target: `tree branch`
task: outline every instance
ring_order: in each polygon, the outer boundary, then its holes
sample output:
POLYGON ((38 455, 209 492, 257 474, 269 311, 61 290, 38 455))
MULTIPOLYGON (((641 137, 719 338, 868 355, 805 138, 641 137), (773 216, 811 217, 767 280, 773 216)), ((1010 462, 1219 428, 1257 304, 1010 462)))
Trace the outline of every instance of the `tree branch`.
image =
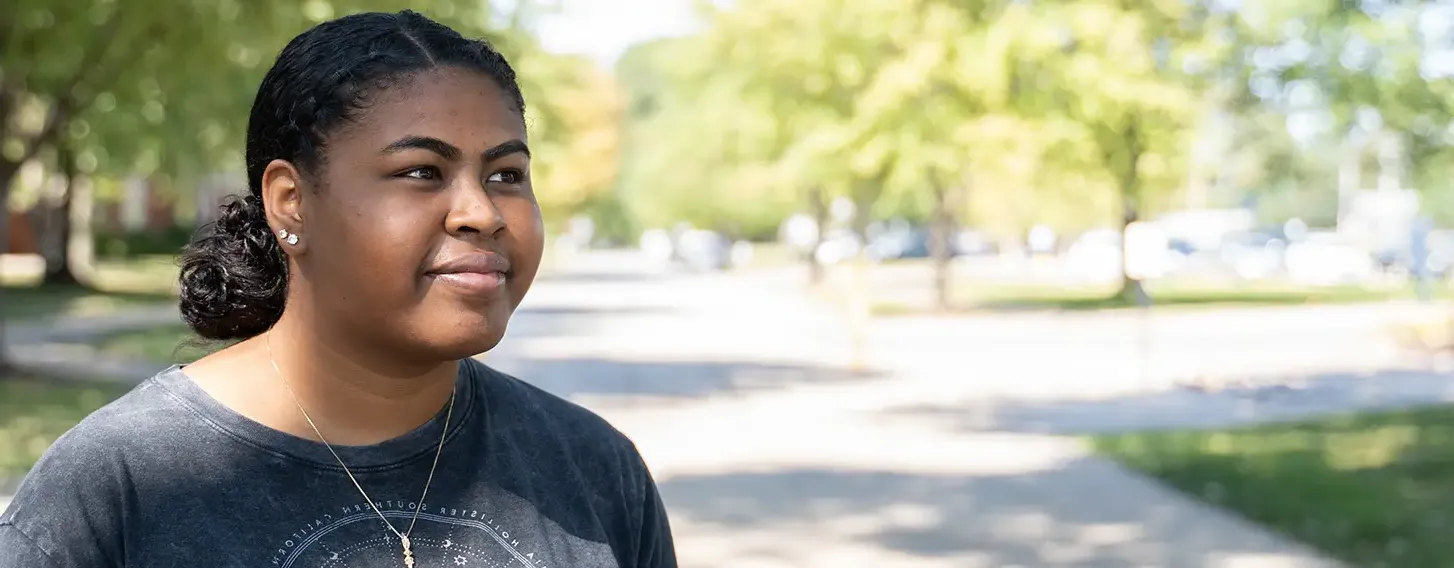
POLYGON ((73 97, 67 95, 56 102, 49 111, 46 121, 41 131, 29 140, 25 151, 17 162, 22 164, 31 160, 39 153, 46 143, 52 141, 59 133, 60 127, 68 122, 73 110, 73 97))
MULTIPOLYGON (((77 104, 76 109, 81 110, 87 109, 100 93, 106 91, 109 86, 113 85, 139 61, 144 58, 162 42, 129 42, 133 45, 147 45, 136 52, 118 55, 121 61, 101 67, 99 59, 96 66, 107 71, 100 79, 90 80, 79 79, 72 90, 79 93, 76 97, 77 104), (87 87, 82 89, 83 84, 87 87)), ((159 22, 154 22, 141 33, 140 38, 146 38, 162 35, 166 28, 159 22)), ((116 52, 113 50, 106 50, 108 54, 116 52)), ((90 73, 88 77, 97 75, 90 73)))
POLYGON ((109 18, 96 36, 91 48, 86 51, 74 74, 62 89, 58 90, 56 100, 49 112, 42 130, 30 139, 18 163, 25 163, 32 159, 42 150, 46 143, 53 141, 60 131, 77 112, 87 107, 94 98, 94 94, 84 99, 78 91, 87 77, 96 72, 104 61, 108 46, 113 43, 121 28, 120 8, 112 12, 109 18))
POLYGON ((11 115, 16 106, 18 97, 17 90, 10 85, 7 77, 0 76, 0 140, 3 140, 8 134, 9 124, 11 115))

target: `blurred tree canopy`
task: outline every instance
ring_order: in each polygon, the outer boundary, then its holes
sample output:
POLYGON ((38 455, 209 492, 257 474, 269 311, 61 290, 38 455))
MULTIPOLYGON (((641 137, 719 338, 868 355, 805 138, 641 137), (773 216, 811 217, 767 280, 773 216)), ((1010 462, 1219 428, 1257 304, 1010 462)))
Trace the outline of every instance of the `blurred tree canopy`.
POLYGON ((1450 161, 1454 8, 1448 1, 1294 0, 1261 3, 1229 0, 740 0, 727 4, 701 2, 704 27, 695 34, 643 44, 626 53, 612 74, 581 58, 549 54, 532 35, 526 16, 540 2, 513 2, 509 14, 478 0, 157 1, 146 5, 108 0, 11 0, 0 8, 0 196, 7 199, 20 165, 33 160, 59 172, 66 161, 77 175, 166 177, 184 190, 193 176, 238 167, 243 124, 256 82, 283 42, 312 23, 352 11, 414 8, 495 43, 522 69, 541 205, 554 222, 585 211, 615 232, 687 222, 749 238, 768 238, 794 212, 823 212, 832 198, 850 198, 860 213, 848 227, 861 232, 869 220, 896 217, 974 227, 1000 237, 1017 237, 1041 223, 1069 232, 1118 226, 1174 208, 1255 204, 1270 222, 1291 216, 1329 222, 1337 216, 1337 166, 1354 159, 1375 176, 1380 141, 1394 139, 1403 151, 1406 185, 1424 192, 1433 212, 1454 223, 1450 161))
POLYGON ((1454 224, 1451 176, 1451 106, 1454 102, 1454 4, 1446 1, 1290 0, 1281 3, 1216 0, 803 0, 795 2, 739 0, 723 8, 704 7, 705 28, 697 34, 641 46, 622 60, 616 71, 628 98, 619 194, 642 225, 665 226, 682 220, 708 228, 752 227, 742 235, 761 236, 792 213, 812 211, 814 198, 851 197, 869 217, 926 220, 945 207, 957 223, 1012 238, 1041 223, 1069 232, 1125 224, 1184 207, 1257 207, 1270 224, 1295 216, 1320 224, 1337 219, 1338 166, 1350 159, 1366 164, 1359 186, 1372 188, 1381 141, 1391 139, 1401 148, 1406 185, 1426 193, 1429 210, 1454 224))
POLYGON ((1178 189, 1197 86, 1181 66, 1187 58, 1214 56, 1200 27, 1213 11, 1182 1, 1109 2, 1095 0, 1044 2, 909 0, 804 0, 792 3, 740 0, 729 9, 713 12, 706 30, 697 36, 645 48, 623 63, 622 77, 645 104, 633 104, 628 145, 676 139, 693 143, 635 151, 622 183, 649 222, 674 218, 706 225, 778 223, 811 187, 858 204, 860 232, 869 217, 949 217, 1013 235, 1050 219, 1063 225, 1131 222, 1155 196, 1178 189), (950 191, 969 199, 948 200, 950 191))
POLYGON ((526 72, 520 74, 541 176, 542 205, 551 213, 568 213, 592 193, 610 188, 616 167, 615 148, 619 106, 611 78, 584 60, 546 54, 523 28, 492 13, 489 2, 458 0, 306 0, 214 1, 164 0, 148 3, 123 3, 116 0, 17 0, 0 7, 0 139, 0 202, 5 201, 21 163, 49 156, 62 144, 75 152, 80 172, 91 175, 174 177, 186 181, 215 171, 239 169, 246 118, 259 80, 285 42, 308 26, 350 12, 414 9, 449 24, 469 36, 488 38, 526 72))
MULTIPOLYGON (((0 206, 0 251, 7 250, 9 206, 21 167, 32 163, 66 178, 151 178, 184 191, 205 174, 241 170, 246 119, 260 79, 287 41, 309 26, 350 12, 413 9, 446 23, 468 36, 488 38, 520 69, 538 178, 535 188, 549 219, 562 219, 612 187, 615 177, 621 102, 610 76, 582 59, 547 54, 531 36, 521 17, 537 6, 531 1, 512 2, 512 13, 497 13, 489 2, 477 0, 252 0, 157 0, 143 3, 114 0, 11 0, 0 4, 0 206)), ((70 200, 64 196, 58 202, 66 208, 70 200)))
POLYGON ((1086 222, 1086 211, 1100 211, 1091 224, 1118 220, 1112 202, 1121 186, 1130 193, 1176 185, 1183 136, 1197 92, 1177 66, 1193 50, 1205 51, 1203 39, 1189 32, 1171 36, 1165 30, 1188 28, 1196 16, 1186 2, 1040 2, 911 0, 808 0, 790 3, 744 0, 710 14, 708 28, 697 36, 644 46, 624 59, 618 72, 633 101, 628 125, 627 172, 621 190, 651 196, 648 217, 709 221, 696 208, 712 212, 711 223, 744 222, 765 201, 775 209, 777 221, 808 187, 821 186, 831 195, 849 196, 876 216, 925 217, 935 189, 963 187, 972 195, 955 214, 961 220, 1013 233, 1050 218, 1065 226, 1086 222), (691 147, 659 144, 664 140, 693 140, 691 147), (687 195, 694 197, 680 208, 664 204, 687 195), (672 175, 661 167, 691 172, 672 175))

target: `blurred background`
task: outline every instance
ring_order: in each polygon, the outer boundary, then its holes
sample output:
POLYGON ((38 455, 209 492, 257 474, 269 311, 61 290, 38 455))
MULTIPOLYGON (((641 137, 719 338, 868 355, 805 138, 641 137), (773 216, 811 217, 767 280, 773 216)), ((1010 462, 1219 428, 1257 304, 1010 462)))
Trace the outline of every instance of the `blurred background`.
POLYGON ((1454 262, 1454 2, 1446 0, 433 0, 150 0, 4 0, 0 8, 0 309, 0 505, 55 437, 150 374, 219 347, 193 344, 175 309, 175 253, 228 195, 245 191, 241 143, 256 84, 286 41, 313 24, 354 11, 413 9, 494 43, 517 67, 527 102, 535 184, 551 237, 545 272, 487 362, 597 411, 635 439, 663 488, 684 566, 1380 566, 1454 566, 1454 423, 1450 294, 1454 262))

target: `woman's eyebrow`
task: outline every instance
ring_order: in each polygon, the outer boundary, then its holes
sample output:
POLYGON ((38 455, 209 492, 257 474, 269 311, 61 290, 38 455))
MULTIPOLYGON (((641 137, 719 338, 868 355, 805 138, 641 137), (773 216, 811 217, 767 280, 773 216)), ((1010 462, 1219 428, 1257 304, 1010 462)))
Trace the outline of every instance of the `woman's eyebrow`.
POLYGON ((426 136, 406 136, 384 147, 382 151, 383 154, 391 154, 412 149, 424 149, 435 153, 448 160, 458 160, 464 153, 458 148, 440 139, 426 136))
POLYGON ((526 157, 530 157, 530 151, 527 145, 524 141, 518 139, 514 139, 493 147, 487 150, 482 154, 485 161, 493 161, 508 155, 516 153, 523 153, 526 157))
MULTIPOLYGON (((381 153, 390 154, 412 149, 424 149, 435 153, 448 160, 456 160, 464 154, 460 149, 440 139, 426 136, 406 136, 384 147, 381 153)), ((519 139, 513 139, 500 144, 486 150, 482 155, 485 161, 493 161, 514 153, 522 153, 529 157, 531 153, 526 143, 519 139)))

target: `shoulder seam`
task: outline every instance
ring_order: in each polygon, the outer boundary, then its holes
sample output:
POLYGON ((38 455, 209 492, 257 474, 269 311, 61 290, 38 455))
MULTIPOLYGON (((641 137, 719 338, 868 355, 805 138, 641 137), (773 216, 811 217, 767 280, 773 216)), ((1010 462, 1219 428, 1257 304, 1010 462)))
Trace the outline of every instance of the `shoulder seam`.
POLYGON ((17 534, 34 549, 39 552, 46 562, 47 566, 54 567, 58 566, 54 558, 29 535, 12 521, 0 522, 0 529, 9 529, 13 531, 17 534))

